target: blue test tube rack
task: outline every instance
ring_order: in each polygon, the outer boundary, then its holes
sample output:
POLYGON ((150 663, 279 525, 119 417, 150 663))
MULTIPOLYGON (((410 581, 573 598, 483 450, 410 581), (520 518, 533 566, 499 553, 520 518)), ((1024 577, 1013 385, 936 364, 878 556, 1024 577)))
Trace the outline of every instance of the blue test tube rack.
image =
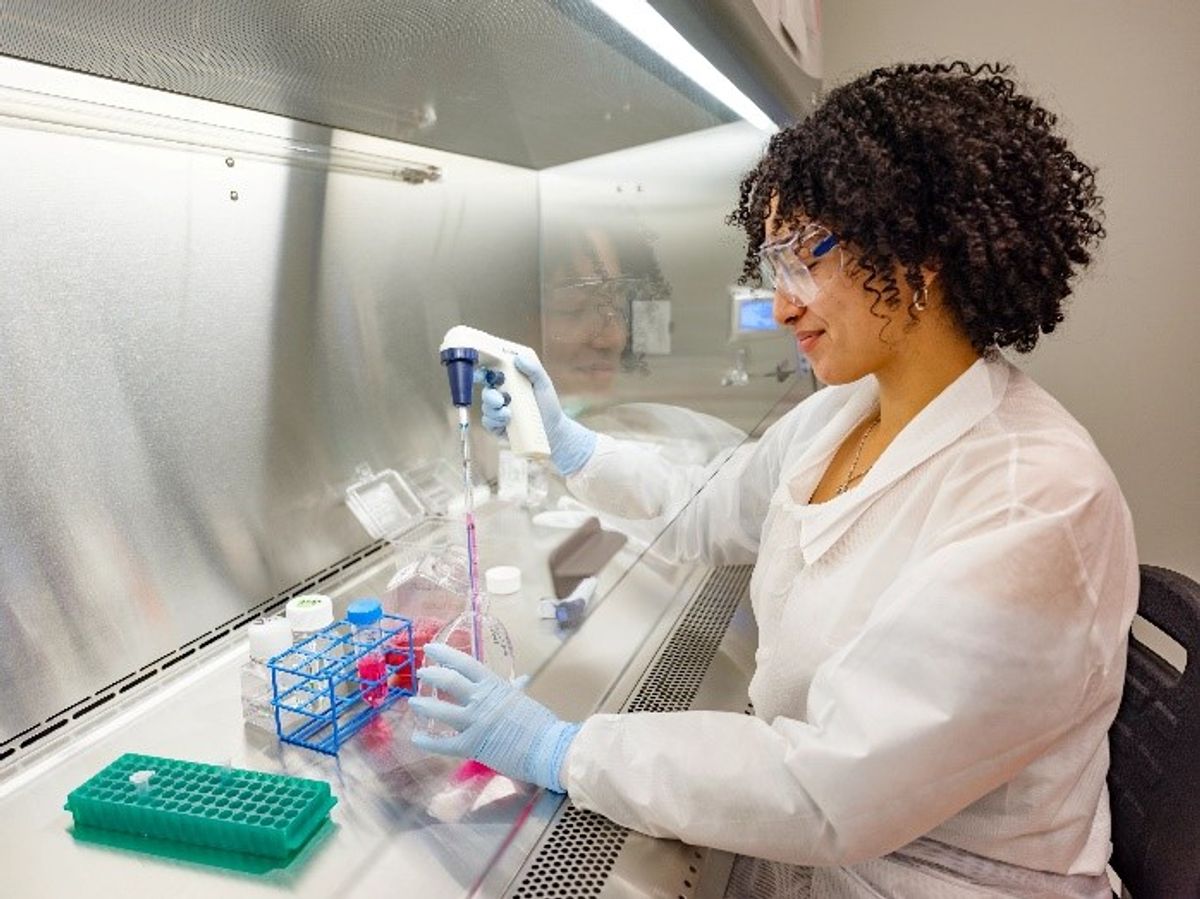
POLYGON ((272 700, 277 736, 283 742, 336 756, 345 741, 401 698, 413 695, 413 690, 394 685, 395 675, 401 674, 400 682, 415 686, 412 623, 409 618, 384 613, 378 625, 384 636, 372 641, 362 639, 347 620, 338 621, 268 660, 272 683, 272 700), (360 676, 359 661, 372 652, 382 653, 386 661, 384 677, 374 680, 360 676), (368 693, 380 697, 378 704, 369 704, 363 696, 368 693), (396 647, 396 637, 406 636, 396 647))

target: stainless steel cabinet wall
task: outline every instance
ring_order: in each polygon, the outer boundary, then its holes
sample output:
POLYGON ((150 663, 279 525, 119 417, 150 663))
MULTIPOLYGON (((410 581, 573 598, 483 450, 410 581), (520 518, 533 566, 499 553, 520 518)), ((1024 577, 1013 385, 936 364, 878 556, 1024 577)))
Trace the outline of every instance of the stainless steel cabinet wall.
POLYGON ((452 452, 444 377, 434 351, 445 329, 463 320, 538 342, 537 174, 529 170, 351 135, 0 58, 7 113, 50 95, 84 97, 93 116, 85 129, 8 120, 0 135, 0 545, 0 681, 8 685, 0 709, 0 742, 370 541, 342 504, 342 492, 360 461, 381 468, 452 452), (402 153, 442 167, 442 181, 424 184, 297 164, 296 139, 347 145, 372 154, 402 153), (236 131, 264 134, 258 158, 224 148, 236 131), (161 139, 181 117, 196 122, 193 147, 161 139), (129 108, 156 114, 130 121, 129 108))

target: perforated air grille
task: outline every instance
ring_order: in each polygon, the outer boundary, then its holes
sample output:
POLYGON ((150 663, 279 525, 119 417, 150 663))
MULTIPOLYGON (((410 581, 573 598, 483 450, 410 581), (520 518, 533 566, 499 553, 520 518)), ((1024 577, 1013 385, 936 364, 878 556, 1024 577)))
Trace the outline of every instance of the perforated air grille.
POLYGON ((568 805, 558 819, 512 896, 526 898, 599 896, 630 831, 596 814, 568 805))
POLYGON ((720 568, 713 572, 700 588, 696 597, 638 687, 624 711, 631 712, 664 712, 685 710, 689 707, 713 659, 733 615, 748 587, 753 566, 745 565, 720 568))
MULTIPOLYGON (((661 712, 688 710, 737 608, 747 590, 753 568, 747 565, 718 568, 703 582, 676 627, 622 711, 627 712, 661 712)), ((555 899, 562 897, 595 897, 601 894, 630 832, 596 814, 578 809, 568 800, 509 895, 518 899, 555 899)))

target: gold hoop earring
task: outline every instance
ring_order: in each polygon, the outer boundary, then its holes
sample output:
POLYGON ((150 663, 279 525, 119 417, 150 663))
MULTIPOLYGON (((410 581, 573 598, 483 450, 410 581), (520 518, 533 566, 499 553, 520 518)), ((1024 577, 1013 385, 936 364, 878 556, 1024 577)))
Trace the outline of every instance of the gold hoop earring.
POLYGON ((915 292, 913 299, 910 305, 911 310, 919 313, 924 312, 927 308, 927 288, 924 286, 915 292))

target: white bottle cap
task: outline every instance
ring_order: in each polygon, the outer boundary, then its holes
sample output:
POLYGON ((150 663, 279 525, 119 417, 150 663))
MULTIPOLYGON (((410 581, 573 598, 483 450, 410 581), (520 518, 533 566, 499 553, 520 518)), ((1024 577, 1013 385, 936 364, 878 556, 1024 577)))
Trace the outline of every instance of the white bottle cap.
POLYGON ((521 570, 515 566, 496 566, 485 570, 485 581, 487 592, 491 594, 500 595, 513 594, 521 589, 521 570))
POLYGON ((292 631, 286 619, 280 615, 265 619, 257 619, 248 626, 248 632, 250 655, 255 660, 264 661, 287 650, 292 644, 292 631))
POLYGON ((286 617, 294 633, 310 633, 328 626, 333 623, 332 601, 327 595, 311 594, 295 597, 286 604, 286 617))

